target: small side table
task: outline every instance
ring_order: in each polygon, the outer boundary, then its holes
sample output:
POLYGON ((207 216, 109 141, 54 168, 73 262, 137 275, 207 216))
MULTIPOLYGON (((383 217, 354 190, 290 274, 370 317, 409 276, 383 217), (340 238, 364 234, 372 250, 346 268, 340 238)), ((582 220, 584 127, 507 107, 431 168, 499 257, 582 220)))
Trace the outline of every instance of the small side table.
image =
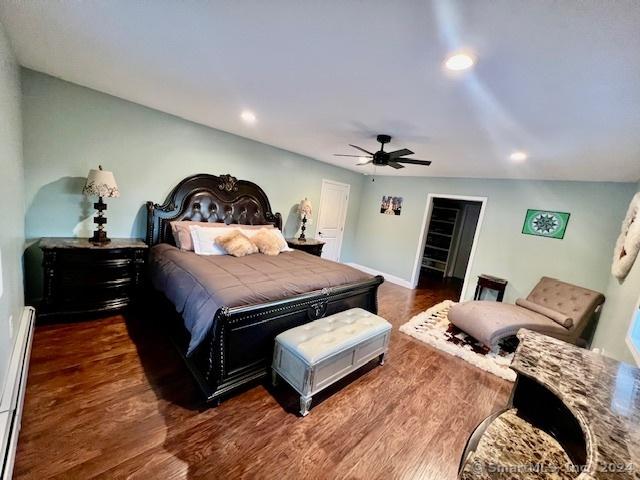
POLYGON ((497 301, 502 302, 508 281, 504 279, 485 274, 479 275, 475 291, 474 300, 480 300, 485 289, 489 290, 493 290, 497 292, 497 301))
POLYGON ((319 240, 313 239, 308 239, 304 241, 301 241, 296 238, 290 238, 286 239, 289 247, 294 249, 303 251, 310 254, 317 256, 321 256, 322 250, 325 243, 319 240))

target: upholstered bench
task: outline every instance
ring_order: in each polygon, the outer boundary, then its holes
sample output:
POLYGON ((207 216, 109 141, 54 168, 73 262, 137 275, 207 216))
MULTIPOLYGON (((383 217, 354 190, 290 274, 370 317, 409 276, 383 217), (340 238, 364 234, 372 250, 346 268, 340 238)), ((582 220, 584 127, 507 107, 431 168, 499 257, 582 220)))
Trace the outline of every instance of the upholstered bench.
POLYGON ((286 380, 300 395, 300 412, 303 417, 308 414, 312 396, 377 357, 382 366, 388 348, 391 326, 385 319, 360 308, 353 308, 283 332, 276 337, 272 369, 274 386, 279 376, 286 380))

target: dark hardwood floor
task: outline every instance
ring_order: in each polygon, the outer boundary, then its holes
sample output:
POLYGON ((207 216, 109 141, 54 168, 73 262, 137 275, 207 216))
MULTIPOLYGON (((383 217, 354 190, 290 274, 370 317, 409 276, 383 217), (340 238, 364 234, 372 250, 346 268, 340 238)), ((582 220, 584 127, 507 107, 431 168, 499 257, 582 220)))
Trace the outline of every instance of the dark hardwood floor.
POLYGON ((454 479, 464 443, 477 423, 507 402, 511 384, 419 342, 396 330, 412 316, 446 298, 458 299, 445 288, 421 288, 412 291, 386 282, 379 291, 380 314, 393 323, 394 328, 387 363, 379 368, 373 364, 315 398, 309 417, 297 417, 297 395, 285 385, 273 388, 260 384, 228 399, 216 408, 205 408, 190 377, 174 349, 151 318, 129 315, 70 324, 39 326, 36 330, 15 470, 15 478, 143 478, 180 479, 269 478, 454 479))

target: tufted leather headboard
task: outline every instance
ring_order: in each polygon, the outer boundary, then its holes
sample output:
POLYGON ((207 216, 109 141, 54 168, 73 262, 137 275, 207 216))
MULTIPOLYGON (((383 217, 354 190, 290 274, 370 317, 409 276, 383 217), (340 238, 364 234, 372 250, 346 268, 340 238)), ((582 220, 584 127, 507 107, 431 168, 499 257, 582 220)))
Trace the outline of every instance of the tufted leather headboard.
POLYGON ((223 222, 227 224, 262 225, 270 224, 282 230, 282 216, 278 213, 273 213, 268 199, 264 191, 257 185, 249 181, 239 180, 228 174, 219 176, 204 174, 197 174, 184 179, 174 188, 162 205, 147 201, 147 222, 146 243, 151 246, 160 243, 174 243, 169 221, 186 220, 205 222, 223 222))

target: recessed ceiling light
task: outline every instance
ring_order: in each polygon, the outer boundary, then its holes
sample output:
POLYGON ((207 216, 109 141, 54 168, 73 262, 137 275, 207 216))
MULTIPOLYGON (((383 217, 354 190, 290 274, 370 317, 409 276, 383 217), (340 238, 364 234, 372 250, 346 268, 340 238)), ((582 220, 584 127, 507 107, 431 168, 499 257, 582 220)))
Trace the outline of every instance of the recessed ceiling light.
POLYGON ((256 122, 256 116, 253 112, 246 110, 241 113, 241 117, 244 122, 245 120, 245 123, 252 124, 256 122))
POLYGON ((516 151, 512 153, 511 152, 510 158, 512 161, 517 162, 522 162, 526 160, 527 160, 528 156, 526 152, 520 151, 516 151))
POLYGON ((459 54, 454 54, 448 57, 445 62, 445 65, 447 69, 454 71, 466 70, 474 65, 474 59, 470 55, 462 53, 457 53, 459 54))

